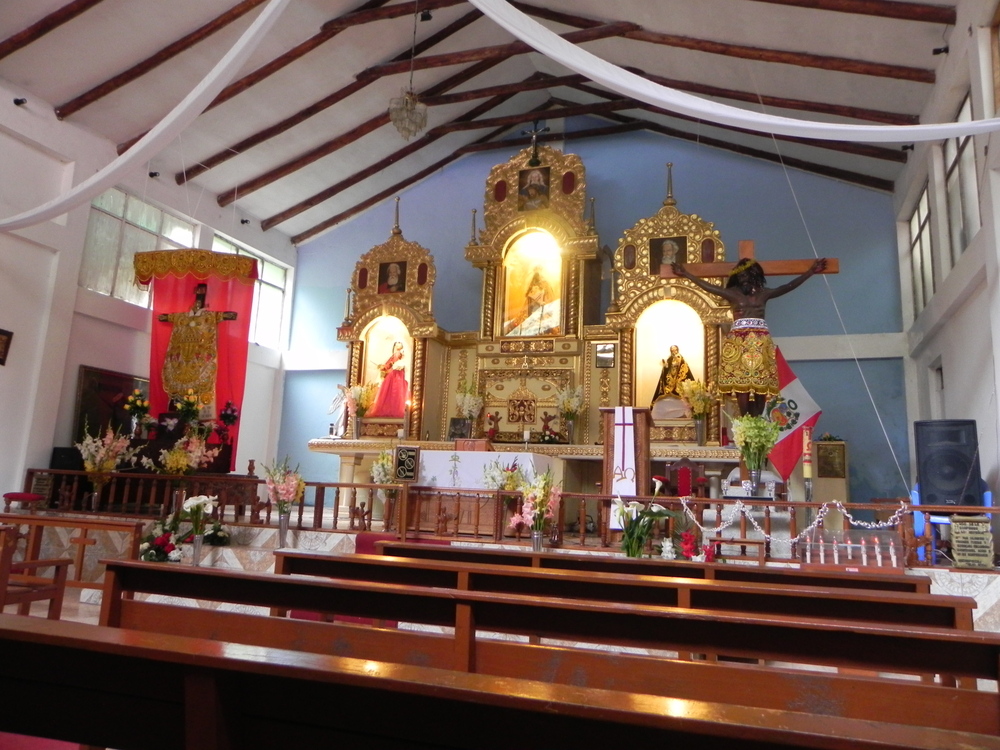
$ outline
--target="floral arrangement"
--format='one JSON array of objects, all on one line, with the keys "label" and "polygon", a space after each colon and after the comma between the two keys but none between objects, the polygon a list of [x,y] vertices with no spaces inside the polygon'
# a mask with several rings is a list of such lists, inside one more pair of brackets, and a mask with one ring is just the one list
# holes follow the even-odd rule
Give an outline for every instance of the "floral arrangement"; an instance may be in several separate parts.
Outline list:
[{"label": "floral arrangement", "polygon": [[373,383],[365,385],[355,385],[345,389],[344,393],[348,412],[351,417],[357,416],[362,418],[372,405],[378,390],[377,385]]},{"label": "floral arrangement", "polygon": [[466,419],[476,419],[483,408],[484,402],[483,397],[477,394],[473,386],[466,386],[463,381],[463,385],[459,390],[456,397],[457,408],[460,415]]},{"label": "floral arrangement", "polygon": [[182,558],[182,553],[178,545],[176,534],[176,521],[172,515],[165,521],[159,521],[154,522],[151,533],[144,538],[139,547],[139,559],[148,562],[179,562]]},{"label": "floral arrangement", "polygon": [[693,419],[704,419],[711,407],[716,401],[716,396],[699,380],[686,380],[680,382],[677,387],[684,402]]},{"label": "floral arrangement", "polygon": [[699,550],[696,535],[691,531],[686,531],[681,534],[681,552],[684,557],[695,562],[715,562],[715,552],[711,545],[702,545]]},{"label": "floral arrangement", "polygon": [[148,420],[149,409],[150,407],[149,402],[141,390],[136,389],[127,398],[123,408],[131,414],[137,421],[139,425],[145,424]]},{"label": "floral arrangement", "polygon": [[219,412],[219,421],[227,427],[232,427],[239,420],[239,412],[237,408],[230,399]]},{"label": "floral arrangement", "polygon": [[85,424],[84,430],[85,434],[82,442],[74,444],[83,457],[85,471],[93,474],[97,473],[104,474],[112,472],[121,465],[125,463],[134,464],[139,447],[132,447],[130,437],[119,433],[108,426],[103,437],[89,435],[89,427]]},{"label": "floral arrangement", "polygon": [[183,504],[183,510],[192,526],[192,534],[196,536],[204,535],[206,523],[206,519],[210,517],[217,504],[217,496],[210,497],[205,495],[188,497]]},{"label": "floral arrangement", "polygon": [[393,480],[393,456],[390,450],[382,450],[376,458],[372,466],[371,475],[372,482],[376,484],[390,484]]},{"label": "floral arrangement", "polygon": [[192,434],[180,438],[171,449],[161,449],[159,456],[159,464],[147,457],[141,457],[141,464],[148,469],[164,474],[175,475],[185,475],[210,465],[219,453],[220,448],[209,448],[201,436]]},{"label": "floral arrangement", "polygon": [[656,521],[671,514],[667,509],[656,503],[646,504],[635,500],[626,505],[618,496],[613,502],[612,514],[620,521],[622,529],[622,549],[628,557],[635,558],[642,557]]},{"label": "floral arrangement", "polygon": [[193,389],[189,388],[186,393],[182,398],[174,400],[173,405],[174,409],[178,414],[182,422],[189,423],[198,421],[201,408],[200,399]]},{"label": "floral arrangement", "polygon": [[834,435],[828,432],[827,432],[816,438],[815,437],[815,442],[821,442],[834,441],[838,442],[843,441],[841,437]]},{"label": "floral arrangement", "polygon": [[545,444],[553,444],[561,442],[561,438],[560,435],[549,428],[546,424],[542,430],[539,440],[540,443]]},{"label": "floral arrangement", "polygon": [[537,475],[532,482],[523,484],[520,489],[524,497],[520,512],[512,515],[509,524],[514,529],[524,526],[528,527],[533,531],[543,531],[547,520],[555,519],[559,507],[561,496],[561,489],[553,485],[552,470],[548,470],[542,474]]},{"label": "floral arrangement", "polygon": [[562,419],[569,420],[575,420],[579,415],[583,402],[583,391],[582,386],[578,386],[575,390],[567,387],[556,392],[556,406]]},{"label": "floral arrangement", "polygon": [[779,434],[779,425],[761,416],[746,415],[732,418],[732,432],[733,440],[739,449],[749,470],[759,470],[763,468],[770,452],[777,441]]},{"label": "floral arrangement", "polygon": [[231,542],[231,535],[228,529],[220,521],[216,520],[209,529],[204,532],[204,540],[206,544],[217,547],[224,546],[229,546]]},{"label": "floral arrangement", "polygon": [[512,491],[518,490],[525,482],[525,478],[515,459],[511,464],[503,465],[498,458],[484,468],[483,485],[488,489]]},{"label": "floral arrangement", "polygon": [[289,457],[286,456],[280,463],[276,462],[271,466],[264,465],[269,496],[276,506],[280,515],[289,513],[292,503],[300,502],[304,496],[305,483],[300,474],[298,466],[293,469],[289,467]]}]

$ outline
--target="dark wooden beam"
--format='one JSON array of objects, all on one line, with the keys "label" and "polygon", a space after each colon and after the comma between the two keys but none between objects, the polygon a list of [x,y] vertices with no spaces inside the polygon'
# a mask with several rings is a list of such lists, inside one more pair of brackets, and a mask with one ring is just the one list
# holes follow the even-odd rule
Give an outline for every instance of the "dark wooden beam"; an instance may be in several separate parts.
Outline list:
[{"label": "dark wooden beam", "polygon": [[[344,147],[389,122],[388,111],[372,118],[349,131],[266,173],[243,183],[219,195],[217,199],[220,206],[227,206],[241,196],[255,191],[304,167]],[[476,75],[499,63],[499,60],[488,60],[471,67],[475,72],[466,69],[426,90],[431,94],[438,94],[463,83],[472,75]],[[367,82],[357,81],[356,85],[363,87]]]},{"label": "dark wooden beam", "polygon": [[195,45],[234,22],[264,2],[266,0],[244,0],[189,34],[162,48],[139,63],[97,85],[86,92],[55,107],[55,114],[60,119],[64,119],[90,104],[121,88]]},{"label": "dark wooden beam", "polygon": [[[257,145],[275,137],[359,91],[371,82],[355,81],[270,127],[249,136],[236,144],[230,146],[202,160],[174,176],[178,184],[182,184],[215,167]],[[479,10],[474,10],[425,40],[421,45],[430,45],[438,43],[481,16]],[[397,59],[408,58],[412,50],[407,50],[399,54]],[[458,85],[463,79],[452,85]]]},{"label": "dark wooden beam", "polygon": [[468,90],[452,94],[446,94],[435,96],[422,96],[420,101],[429,106],[438,106],[465,102],[508,93],[517,93],[583,83],[589,80],[581,75],[571,75],[556,77],[545,74],[535,74],[527,79],[517,82]]},{"label": "dark wooden beam", "polygon": [[446,133],[496,127],[503,127],[507,128],[523,124],[530,124],[533,120],[550,119],[588,115],[598,115],[625,109],[637,109],[639,104],[635,100],[622,98],[598,103],[566,105],[554,110],[549,103],[537,109],[521,113],[466,122],[455,122],[443,124],[432,129],[431,133]]},{"label": "dark wooden beam", "polygon": [[36,41],[49,32],[71,20],[102,1],[103,0],[75,0],[49,14],[30,26],[0,42],[0,60]]},{"label": "dark wooden beam", "polygon": [[[537,142],[556,142],[578,140],[589,138],[602,137],[647,129],[647,124],[639,119],[632,122],[567,132],[549,133],[536,136]],[[502,140],[471,144],[458,148],[455,152],[461,154],[477,153],[494,150],[531,146],[531,137],[507,138]]]},{"label": "dark wooden beam", "polygon": [[767,107],[812,112],[893,125],[911,125],[919,123],[919,116],[850,106],[836,105],[823,102],[762,95],[658,76],[635,68],[627,68],[631,71],[649,80],[675,89],[706,96],[745,102],[762,105]]},{"label": "dark wooden beam", "polygon": [[[372,176],[443,137],[447,134],[430,132],[425,135],[384,158],[310,197],[261,222],[261,228],[266,231],[335,196],[344,190]],[[513,91],[508,93],[499,95],[473,108],[456,119],[456,121],[471,120],[498,106],[508,100],[518,92]]]},{"label": "dark wooden beam", "polygon": [[955,26],[956,20],[956,11],[954,7],[908,2],[880,0],[755,0],[761,2],[805,8],[922,22]]},{"label": "dark wooden beam", "polygon": [[[516,41],[508,44],[444,53],[438,55],[419,57],[413,61],[413,69],[417,70],[463,64],[491,59],[506,59],[514,55],[529,53],[535,51],[524,42]],[[640,27],[630,22],[615,22],[573,32],[561,36],[569,42],[579,43],[623,35]],[[356,75],[359,80],[372,79],[385,76],[407,73],[411,70],[411,61],[407,60],[386,63],[367,68]]]},{"label": "dark wooden beam", "polygon": [[932,84],[936,81],[934,70],[864,61],[830,56],[746,46],[644,30],[625,32],[626,38],[678,48],[745,59],[863,75]]}]

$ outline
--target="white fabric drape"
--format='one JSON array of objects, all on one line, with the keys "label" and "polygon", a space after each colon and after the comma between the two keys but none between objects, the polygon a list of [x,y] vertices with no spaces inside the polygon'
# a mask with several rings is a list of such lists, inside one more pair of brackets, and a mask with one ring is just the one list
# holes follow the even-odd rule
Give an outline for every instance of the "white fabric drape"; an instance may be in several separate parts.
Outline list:
[{"label": "white fabric drape", "polygon": [[545,56],[621,94],[664,109],[715,123],[781,135],[841,141],[902,143],[938,140],[1000,130],[1000,118],[968,122],[904,126],[868,125],[823,123],[754,112],[696,97],[650,81],[602,59],[562,38],[512,6],[505,0],[468,0],[495,22]]},{"label": "white fabric drape", "polygon": [[[635,456],[635,442],[634,411],[633,407],[615,407],[614,414],[614,442],[613,475],[611,493],[619,497],[625,496],[629,497],[637,495]],[[614,530],[621,530],[621,519],[612,513],[610,527]]]},{"label": "white fabric drape", "polygon": [[182,132],[212,101],[244,64],[261,40],[273,26],[291,0],[271,0],[239,40],[199,84],[166,116],[130,149],[103,168],[59,197],[28,211],[0,221],[0,230],[10,231],[30,226],[55,218],[98,195],[118,183],[127,172],[153,158]]}]

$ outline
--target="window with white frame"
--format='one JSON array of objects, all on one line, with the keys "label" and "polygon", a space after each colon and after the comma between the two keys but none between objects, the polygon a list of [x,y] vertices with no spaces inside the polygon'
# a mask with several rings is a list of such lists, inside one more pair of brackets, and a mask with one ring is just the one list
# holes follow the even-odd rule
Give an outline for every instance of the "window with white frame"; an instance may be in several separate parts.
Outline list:
[{"label": "window with white frame", "polygon": [[[946,191],[950,247],[949,268],[955,264],[980,228],[979,198],[974,144],[972,135],[945,140],[944,151],[946,178]],[[968,122],[972,120],[971,100],[967,95],[956,118],[957,122]]]},{"label": "window with white frame", "polygon": [[285,293],[288,276],[287,269],[262,257],[245,247],[219,235],[215,235],[212,249],[217,252],[225,252],[252,256],[258,259],[258,279],[255,285],[254,298],[249,334],[250,342],[276,349],[280,348],[285,304]]},{"label": "window with white frame", "polygon": [[909,222],[909,252],[913,293],[914,316],[919,314],[934,293],[934,278],[930,222],[930,208],[928,187],[925,185]]},{"label": "window with white frame", "polygon": [[78,286],[106,295],[114,297],[148,308],[150,304],[150,293],[134,284],[133,256],[138,252],[166,249],[191,248],[194,241],[195,228],[193,224],[143,201],[117,188],[112,188],[92,201]]}]

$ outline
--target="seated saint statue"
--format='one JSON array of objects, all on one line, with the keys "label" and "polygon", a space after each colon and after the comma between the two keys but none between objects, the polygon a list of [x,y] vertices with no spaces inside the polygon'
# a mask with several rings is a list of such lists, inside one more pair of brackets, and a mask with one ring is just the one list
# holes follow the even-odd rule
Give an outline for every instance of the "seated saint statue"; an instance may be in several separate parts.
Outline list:
[{"label": "seated saint statue", "polygon": [[682,381],[694,379],[689,366],[684,358],[680,353],[678,345],[672,345],[670,349],[669,359],[661,360],[662,367],[660,377],[651,401],[651,408],[658,401],[665,398],[682,398],[678,387]]}]

